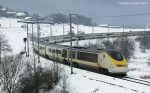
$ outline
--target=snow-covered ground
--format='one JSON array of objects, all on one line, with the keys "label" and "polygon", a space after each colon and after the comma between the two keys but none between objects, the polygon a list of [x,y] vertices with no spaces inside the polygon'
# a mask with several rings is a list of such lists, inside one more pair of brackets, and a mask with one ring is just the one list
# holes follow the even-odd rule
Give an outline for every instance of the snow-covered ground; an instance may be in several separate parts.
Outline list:
[{"label": "snow-covered ground", "polygon": [[[140,93],[144,92],[145,93],[150,93],[149,87],[144,85],[132,83],[133,82],[126,81],[111,77],[88,71],[75,68],[72,70],[74,70],[74,74],[71,75],[70,72],[70,67],[63,65],[65,66],[63,66],[68,76],[69,83],[72,90],[72,93],[111,93],[109,92],[116,93]],[[18,53],[24,50],[24,45],[23,38],[26,37],[26,33],[25,28],[21,28],[22,25],[25,25],[21,23],[17,23],[17,19],[13,19],[1,18],[0,21],[1,26],[0,28],[0,32],[2,32],[6,34],[6,38],[10,41],[8,42],[11,46],[14,54]],[[129,63],[129,68],[135,69],[134,70],[129,72],[128,75],[128,76],[133,77],[140,78],[141,75],[150,75],[150,66],[148,66],[147,61],[148,61],[148,57],[150,57],[150,50],[146,50],[146,52],[144,53],[142,53],[139,47],[139,44],[140,43],[136,42],[136,49],[135,54],[133,58],[132,57]],[[52,26],[53,31],[53,35],[62,35],[63,33],[62,31],[63,25],[58,24],[60,25],[56,25]],[[41,35],[46,35],[46,36],[50,34],[50,29],[49,25],[41,25]],[[93,33],[92,28],[93,27],[82,26],[80,25],[78,29],[80,30],[78,31],[83,31],[86,33]],[[48,67],[53,62],[42,58],[41,57],[42,62],[38,64],[41,65],[44,67]],[[107,28],[95,27],[94,29],[94,33],[107,32],[108,32],[108,29]],[[114,29],[115,28],[111,29],[110,27],[109,31],[112,32],[116,31],[117,32],[121,32],[123,31],[122,28]],[[65,34],[67,33],[66,31],[69,31],[69,26],[67,25],[65,25]],[[125,31],[137,30],[141,31],[143,29],[125,29]],[[85,40],[78,43],[83,44],[89,41],[90,40]],[[73,24],[75,33],[77,33],[77,29],[75,24],[74,26]],[[36,33],[36,26],[34,26],[34,30]],[[91,42],[95,41],[97,40],[93,40]],[[28,28],[31,29],[31,28],[32,27]],[[31,32],[31,30],[28,31]]]}]

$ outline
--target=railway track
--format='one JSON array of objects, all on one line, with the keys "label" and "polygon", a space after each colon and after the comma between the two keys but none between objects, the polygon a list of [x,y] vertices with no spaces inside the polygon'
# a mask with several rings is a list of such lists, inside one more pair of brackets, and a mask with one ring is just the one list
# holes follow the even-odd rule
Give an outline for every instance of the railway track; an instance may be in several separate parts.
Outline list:
[{"label": "railway track", "polygon": [[[140,36],[144,35],[145,36],[149,36],[150,34],[150,32],[148,31],[131,31],[129,32],[114,32],[107,34],[109,33],[99,33],[85,34],[78,34],[80,35],[77,34],[72,36],[72,40],[75,41],[82,40],[95,39],[106,38],[111,37],[115,37],[130,36]],[[56,43],[69,42],[70,42],[70,35],[58,35],[60,36],[45,37],[39,38],[42,40],[40,41],[45,41],[45,40],[52,44]]]},{"label": "railway track", "polygon": [[142,84],[143,85],[150,86],[150,82],[148,81],[143,80],[130,77],[124,77],[120,78],[120,77],[118,78],[124,80],[129,81],[135,83]]},{"label": "railway track", "polygon": [[[126,89],[134,92],[139,92],[139,93],[148,93],[143,91],[141,91],[137,89],[134,89],[134,88],[130,88],[126,86],[124,86],[119,84],[113,83],[111,82],[100,80],[99,79],[93,79],[93,78],[91,78],[85,75],[83,75],[83,77],[93,81],[92,80],[98,82],[114,86],[116,87],[123,88],[123,89]],[[139,80],[140,81],[146,82],[147,81]],[[135,79],[135,80],[138,80],[138,79]],[[119,77],[118,79],[120,79]],[[128,80],[125,80],[128,81]],[[140,84],[138,83],[138,84]],[[114,77],[113,77],[114,78]],[[134,78],[133,78],[134,79]],[[134,82],[135,83],[135,82]],[[149,83],[149,82],[148,82]],[[149,86],[149,85],[148,86]]]}]

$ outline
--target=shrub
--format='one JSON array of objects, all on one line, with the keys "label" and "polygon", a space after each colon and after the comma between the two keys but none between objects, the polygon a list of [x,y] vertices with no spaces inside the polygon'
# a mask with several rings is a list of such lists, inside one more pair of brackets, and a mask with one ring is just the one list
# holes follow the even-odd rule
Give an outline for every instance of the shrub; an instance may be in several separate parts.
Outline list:
[{"label": "shrub", "polygon": [[144,50],[145,52],[145,49],[150,49],[150,36],[146,35],[148,36],[145,35],[143,36],[137,37],[136,40],[140,42],[140,48]]},{"label": "shrub", "polygon": [[148,62],[147,62],[150,67],[150,56],[148,59]]},{"label": "shrub", "polygon": [[0,73],[2,73],[0,77],[1,84],[2,86],[0,87],[4,90],[2,91],[0,92],[2,93],[16,93],[17,90],[16,90],[18,87],[19,82],[17,81],[21,78],[19,77],[24,73],[22,73],[24,61],[22,57],[22,54],[18,54],[20,55],[12,55],[3,57],[2,61],[0,65]]},{"label": "shrub", "polygon": [[19,93],[40,93],[41,91],[45,92],[52,89],[55,85],[59,82],[61,74],[60,72],[61,72],[60,68],[58,67],[61,67],[56,65],[54,69],[54,65],[53,67],[50,67],[53,69],[48,69],[40,67],[35,68],[37,69],[33,68],[32,67],[32,66],[28,64],[25,75],[20,79],[20,84]]},{"label": "shrub", "polygon": [[150,79],[150,75],[143,75],[145,76],[140,76],[140,78],[145,79]]}]

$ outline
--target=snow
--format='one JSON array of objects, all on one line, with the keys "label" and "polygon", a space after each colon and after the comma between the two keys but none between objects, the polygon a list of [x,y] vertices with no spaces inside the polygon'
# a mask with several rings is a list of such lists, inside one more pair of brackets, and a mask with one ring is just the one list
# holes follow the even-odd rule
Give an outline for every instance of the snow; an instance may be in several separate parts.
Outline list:
[{"label": "snow", "polygon": [[[97,89],[97,92],[93,92],[96,93],[107,93],[111,92],[116,93],[114,92],[119,93],[120,90],[123,93],[133,93],[132,89],[138,90],[139,92],[144,90],[146,92],[150,92],[149,90],[145,90],[146,87],[141,87],[144,85],[138,85],[138,83],[135,87],[135,84],[130,82],[128,82],[107,76],[98,74],[96,73],[91,72],[77,69],[74,69],[74,70],[76,74],[70,77],[73,79],[72,83],[70,83],[75,85],[75,87],[80,88],[77,90],[81,90],[81,89],[83,90],[78,92],[81,93],[89,93],[91,90],[91,92]],[[107,83],[111,83],[112,84],[107,84]],[[123,86],[123,88],[121,87],[119,86]],[[115,85],[110,85],[113,84]],[[104,82],[101,82],[102,81]],[[81,87],[78,87],[79,86]]]},{"label": "snow", "polygon": [[150,56],[150,50],[146,50],[145,53],[141,52],[142,51],[139,47],[139,41],[138,43],[137,41],[135,46],[137,46],[135,50],[136,52],[132,58],[131,58],[129,63],[128,63],[130,68],[133,68],[137,70],[128,73],[129,76],[140,77],[138,76],[150,75],[150,67],[149,69],[150,66],[148,64],[148,59]]},{"label": "snow", "polygon": [[[66,74],[68,75],[68,79],[70,84],[70,86],[72,89],[72,93],[111,93],[109,92],[116,93],[141,93],[141,92],[150,93],[149,87],[144,85],[132,83],[133,82],[126,81],[108,76],[99,74],[99,73],[92,72],[76,68],[73,68],[74,74],[70,74],[70,67],[65,65],[63,65],[61,64],[65,70]],[[6,34],[6,38],[10,41],[8,43],[10,44],[13,50],[13,54],[16,54],[24,50],[24,45],[23,38],[26,37],[26,33],[25,28],[22,28],[20,27],[25,24],[20,23],[16,22],[18,21],[18,19],[8,18],[1,18],[0,21],[1,26],[0,28],[0,32],[2,32]],[[137,41],[135,47],[136,45],[135,55],[129,61],[129,68],[131,68],[133,70],[128,73],[128,76],[133,77],[140,78],[141,75],[150,75],[150,67],[147,63],[148,59],[150,56],[150,50],[146,50],[146,52],[144,53],[142,53],[139,47],[139,43]],[[94,32],[93,32],[92,27],[85,26],[79,25],[78,28],[80,31],[84,31],[86,33],[100,33],[108,32],[108,30],[108,28],[98,27],[94,27]],[[63,29],[62,31],[63,25],[57,24],[56,25],[52,25],[53,35],[62,35],[63,33]],[[50,34],[50,26],[48,25],[41,25],[41,33],[45,36],[49,36]],[[38,64],[42,66],[43,67],[47,67],[48,69],[52,63],[52,61],[40,57],[41,61],[42,62]],[[123,31],[122,28],[110,28],[110,30],[109,31],[114,32],[121,32]],[[96,42],[96,38],[95,40],[84,40],[80,42],[78,42],[82,45],[88,42],[92,42],[92,43]],[[140,31],[142,30],[143,32],[143,29],[125,29],[125,31]],[[65,24],[65,34],[67,34],[66,30],[67,31],[69,31],[69,25]],[[74,26],[73,24],[75,33],[77,33],[77,28],[75,24]],[[34,32],[36,32],[36,26],[34,26]],[[62,44],[67,45],[70,43],[68,42]],[[31,30],[29,30],[29,33],[31,33]],[[29,25],[29,29],[31,28]],[[76,43],[75,41],[74,44]],[[133,91],[136,90],[138,91]]]},{"label": "snow", "polygon": [[8,14],[16,14],[16,12],[5,12]]},{"label": "snow", "polygon": [[25,16],[27,14],[23,13],[16,13],[16,16]]},{"label": "snow", "polygon": [[6,8],[4,8],[0,9],[0,10],[5,11],[6,11]]},{"label": "snow", "polygon": [[[22,29],[21,26],[23,24],[18,23],[16,19],[12,19],[11,17],[11,22],[10,24],[10,19],[4,18],[3,17],[0,21],[1,27],[0,28],[0,32],[3,32],[6,36],[6,37],[8,40],[8,44],[10,44],[12,49],[13,49],[13,53],[16,54],[20,52],[24,49],[24,45],[23,38],[26,37],[26,33],[23,27]],[[10,25],[11,23],[11,27]]]}]

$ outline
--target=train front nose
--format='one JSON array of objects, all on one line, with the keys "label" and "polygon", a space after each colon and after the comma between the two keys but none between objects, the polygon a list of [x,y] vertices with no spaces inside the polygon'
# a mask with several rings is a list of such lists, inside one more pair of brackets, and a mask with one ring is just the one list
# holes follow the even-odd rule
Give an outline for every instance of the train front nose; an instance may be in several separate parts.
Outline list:
[{"label": "train front nose", "polygon": [[120,67],[116,66],[108,71],[111,73],[125,73],[129,72],[129,70],[128,66],[122,66]]},{"label": "train front nose", "polygon": [[118,51],[110,50],[111,51],[107,51],[107,53],[109,56],[110,61],[112,62],[113,68],[109,69],[109,72],[112,73],[125,73],[129,72],[129,67],[128,69],[127,61],[123,55]]}]

